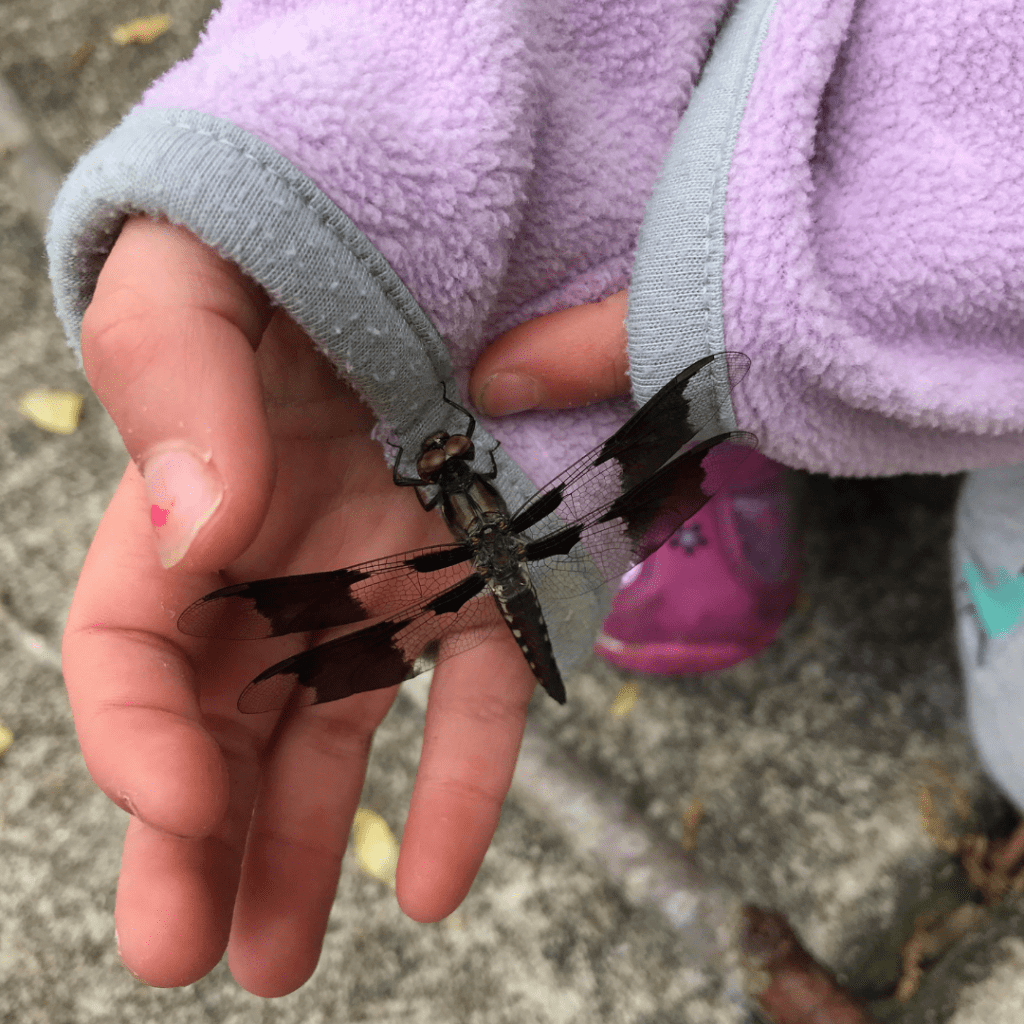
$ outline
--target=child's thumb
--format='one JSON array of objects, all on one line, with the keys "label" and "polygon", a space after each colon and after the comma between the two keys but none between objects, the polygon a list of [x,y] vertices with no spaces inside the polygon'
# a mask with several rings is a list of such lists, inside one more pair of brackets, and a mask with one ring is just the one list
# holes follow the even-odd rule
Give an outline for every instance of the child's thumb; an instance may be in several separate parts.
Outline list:
[{"label": "child's thumb", "polygon": [[622,291],[602,301],[561,310],[518,325],[494,341],[477,362],[470,381],[470,391],[477,408],[488,415],[499,416],[532,409],[559,409],[582,406],[630,393],[625,324],[627,293]]},{"label": "child's thumb", "polygon": [[269,500],[273,476],[273,457],[254,353],[271,314],[266,297],[233,265],[224,260],[188,232],[165,223],[138,217],[127,222],[104,267],[82,325],[82,353],[88,380],[115,423],[146,484],[150,519],[158,553],[165,567],[182,563],[193,571],[216,571],[247,548],[261,526]]}]

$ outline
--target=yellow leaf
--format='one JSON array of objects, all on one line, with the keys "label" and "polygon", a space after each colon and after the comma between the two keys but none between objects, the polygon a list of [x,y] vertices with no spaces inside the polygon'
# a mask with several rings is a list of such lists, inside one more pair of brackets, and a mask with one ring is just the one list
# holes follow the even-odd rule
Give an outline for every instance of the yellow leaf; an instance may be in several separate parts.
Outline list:
[{"label": "yellow leaf", "polygon": [[13,733],[10,728],[0,720],[0,757],[9,749],[13,742]]},{"label": "yellow leaf", "polygon": [[167,15],[160,15],[138,18],[118,26],[111,31],[111,37],[117,45],[124,46],[132,44],[139,45],[145,45],[152,42],[171,27],[172,19]]},{"label": "yellow leaf", "polygon": [[45,389],[34,389],[24,394],[19,401],[19,411],[38,427],[49,432],[67,435],[73,433],[77,427],[84,399],[82,395],[69,391]]},{"label": "yellow leaf", "polygon": [[682,837],[681,841],[683,848],[688,852],[692,852],[696,847],[699,830],[705,811],[703,801],[697,796],[691,802],[683,813],[682,824]]},{"label": "yellow leaf", "polygon": [[76,48],[72,54],[67,58],[66,65],[66,70],[70,72],[75,72],[81,69],[85,65],[95,52],[96,46],[92,41],[86,41]]},{"label": "yellow leaf", "polygon": [[621,687],[613,701],[609,710],[612,717],[623,718],[630,713],[638,700],[639,688],[635,682],[627,682]]},{"label": "yellow leaf", "polygon": [[395,878],[399,849],[399,844],[385,820],[373,811],[361,807],[356,813],[353,826],[356,855],[361,869],[367,874],[377,878],[393,889],[395,885]]}]

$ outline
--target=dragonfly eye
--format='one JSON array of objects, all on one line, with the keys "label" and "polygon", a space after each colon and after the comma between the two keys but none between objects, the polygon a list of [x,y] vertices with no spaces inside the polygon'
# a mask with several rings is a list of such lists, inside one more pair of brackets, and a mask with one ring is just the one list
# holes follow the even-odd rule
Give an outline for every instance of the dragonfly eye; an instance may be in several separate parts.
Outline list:
[{"label": "dragonfly eye", "polygon": [[429,450],[424,450],[417,462],[417,471],[421,480],[432,483],[447,460],[447,456],[444,450],[440,448],[434,448]]},{"label": "dragonfly eye", "polygon": [[465,435],[453,435],[444,443],[444,451],[447,457],[472,459],[474,455],[474,446],[472,441]]}]

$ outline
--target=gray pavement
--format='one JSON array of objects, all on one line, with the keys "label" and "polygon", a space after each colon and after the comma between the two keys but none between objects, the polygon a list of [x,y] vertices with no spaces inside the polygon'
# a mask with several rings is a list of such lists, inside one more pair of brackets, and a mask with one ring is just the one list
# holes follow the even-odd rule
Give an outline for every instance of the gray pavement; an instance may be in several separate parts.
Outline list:
[{"label": "gray pavement", "polygon": [[[778,640],[764,655],[731,671],[686,679],[640,678],[638,703],[628,717],[612,718],[608,707],[626,677],[593,660],[570,684],[567,708],[536,700],[524,760],[481,875],[461,909],[439,925],[422,926],[403,918],[389,889],[359,871],[349,853],[319,970],[301,991],[277,1001],[260,1000],[238,989],[224,966],[190,987],[157,992],[137,982],[120,966],[113,938],[112,913],[124,816],[92,785],[81,759],[60,677],[59,636],[87,545],[127,460],[116,431],[91,394],[78,432],[66,437],[44,433],[19,416],[16,398],[33,386],[86,390],[52,312],[39,226],[55,177],[116,123],[149,81],[190,51],[210,7],[208,0],[164,1],[175,27],[148,48],[117,48],[108,39],[112,26],[154,10],[140,3],[105,0],[1,0],[0,19],[0,135],[0,639],[0,717],[14,730],[15,743],[0,763],[0,1022],[177,1021],[410,1022],[720,1024],[754,1019],[743,991],[757,982],[737,967],[729,917],[741,900],[784,912],[808,949],[868,1002],[880,1022],[980,1024],[1024,1020],[1024,923],[1020,898],[1003,901],[926,973],[918,995],[902,1006],[891,1000],[903,947],[920,912],[960,905],[972,897],[962,869],[924,834],[918,810],[919,784],[936,784],[933,760],[959,780],[984,828],[1008,823],[1008,809],[984,779],[967,739],[952,634],[946,551],[956,480],[914,478],[873,482],[804,479],[806,579],[801,599]],[[421,690],[403,695],[379,732],[362,801],[401,833],[418,752]],[[696,797],[707,809],[691,859],[682,854],[683,813]]]}]

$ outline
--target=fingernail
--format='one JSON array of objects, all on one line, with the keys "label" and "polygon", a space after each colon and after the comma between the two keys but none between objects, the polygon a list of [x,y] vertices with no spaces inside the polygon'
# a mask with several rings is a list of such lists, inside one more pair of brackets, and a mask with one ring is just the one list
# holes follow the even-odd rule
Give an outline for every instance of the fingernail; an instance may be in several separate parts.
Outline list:
[{"label": "fingernail", "polygon": [[478,407],[488,415],[508,415],[536,408],[540,402],[540,395],[537,382],[532,378],[515,373],[503,371],[495,374],[486,380],[481,391]]},{"label": "fingernail", "polygon": [[121,792],[116,794],[115,804],[132,816],[137,816],[137,812],[133,800],[127,793]]},{"label": "fingernail", "polygon": [[137,974],[124,962],[119,934],[119,933],[115,922],[114,934],[116,947],[118,955],[122,962],[122,965],[135,980],[142,981],[142,978]]},{"label": "fingernail", "polygon": [[149,512],[160,560],[165,569],[175,565],[186,553],[193,539],[219,505],[223,495],[223,484],[213,467],[194,452],[178,444],[160,446],[143,461],[142,473],[150,503]]}]

